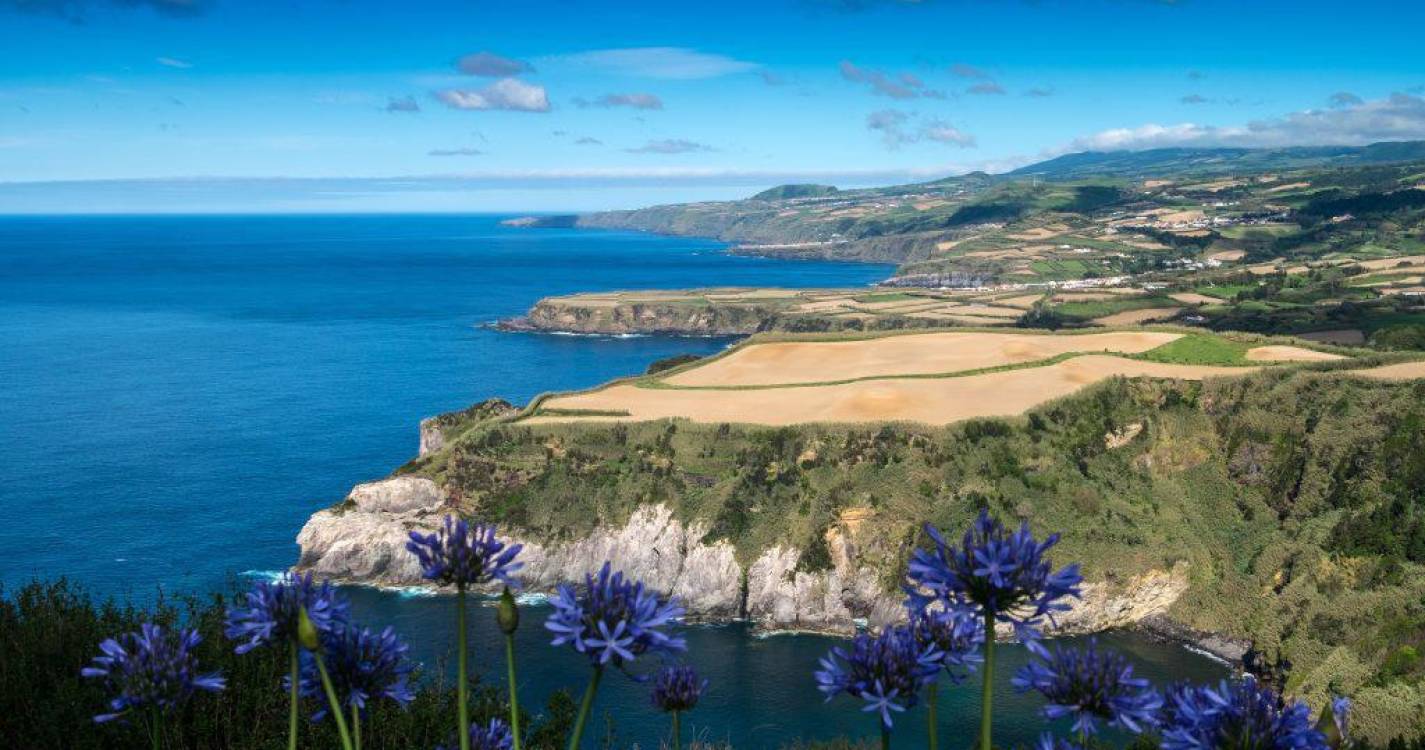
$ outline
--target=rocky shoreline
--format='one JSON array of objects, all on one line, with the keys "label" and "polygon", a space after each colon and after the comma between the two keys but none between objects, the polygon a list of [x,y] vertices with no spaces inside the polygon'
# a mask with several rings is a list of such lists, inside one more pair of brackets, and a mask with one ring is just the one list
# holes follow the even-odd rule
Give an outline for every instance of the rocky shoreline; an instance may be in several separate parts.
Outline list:
[{"label": "rocky shoreline", "polygon": [[[603,527],[582,538],[561,540],[535,539],[514,530],[513,540],[524,544],[522,577],[528,593],[550,593],[560,583],[579,579],[608,560],[624,571],[682,599],[692,622],[750,621],[762,633],[798,632],[845,635],[864,627],[877,627],[903,619],[902,594],[887,588],[887,575],[861,553],[872,541],[857,539],[854,522],[827,536],[831,566],[818,571],[801,568],[801,550],[783,545],[765,549],[745,566],[727,541],[706,541],[707,528],[698,522],[684,525],[664,504],[642,505],[624,524]],[[430,478],[399,476],[356,486],[342,504],[313,514],[296,538],[302,550],[295,569],[343,583],[396,588],[425,586],[417,561],[404,547],[410,531],[435,529],[449,510],[448,494]],[[1115,582],[1102,581],[1085,584],[1083,599],[1060,617],[1051,634],[1069,635],[1132,627],[1162,639],[1187,645],[1230,663],[1239,662],[1246,645],[1186,628],[1168,618],[1167,611],[1188,588],[1187,565],[1181,562],[1171,570],[1153,570]]]}]

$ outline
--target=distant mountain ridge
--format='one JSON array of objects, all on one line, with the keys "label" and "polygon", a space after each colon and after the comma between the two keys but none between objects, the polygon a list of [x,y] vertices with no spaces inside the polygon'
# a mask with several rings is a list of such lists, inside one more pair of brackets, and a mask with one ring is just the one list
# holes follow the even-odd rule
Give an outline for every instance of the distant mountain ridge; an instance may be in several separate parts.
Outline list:
[{"label": "distant mountain ridge", "polygon": [[1204,175],[1339,166],[1361,166],[1425,160],[1425,141],[1377,142],[1366,146],[1319,146],[1259,149],[1245,148],[1198,148],[1180,147],[1130,151],[1090,151],[1067,154],[1004,173],[1001,177],[1040,177],[1045,179],[1066,180],[1099,177],[1123,177],[1132,178],[1169,175]]}]

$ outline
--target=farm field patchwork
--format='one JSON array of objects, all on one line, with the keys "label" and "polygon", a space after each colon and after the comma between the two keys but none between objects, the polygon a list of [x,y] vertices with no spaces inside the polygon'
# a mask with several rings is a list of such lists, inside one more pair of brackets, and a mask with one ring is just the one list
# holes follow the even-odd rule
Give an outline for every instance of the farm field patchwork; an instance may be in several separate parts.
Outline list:
[{"label": "farm field patchwork", "polygon": [[1041,360],[1072,352],[1110,351],[1124,353],[1141,353],[1178,339],[1182,334],[1154,332],[1112,332],[1076,335],[941,332],[839,341],[799,341],[750,344],[704,365],[672,375],[662,381],[673,386],[760,386],[799,383],[818,383],[890,375],[920,375],[961,372]]},{"label": "farm field patchwork", "polygon": [[[1146,377],[1194,380],[1242,375],[1264,367],[1345,359],[1343,355],[1294,345],[1245,342],[1208,334],[1161,331],[1117,331],[1083,334],[1032,334],[940,331],[843,340],[752,341],[723,356],[658,377],[623,381],[592,391],[547,397],[522,423],[529,424],[576,421],[638,421],[678,417],[705,423],[737,422],[781,426],[801,423],[903,421],[941,425],[972,418],[1013,416],[1111,377]],[[1388,379],[1425,376],[1425,363],[1412,362],[1360,371],[1364,376]]]},{"label": "farm field patchwork", "polygon": [[934,378],[873,379],[837,385],[727,390],[658,389],[624,384],[589,393],[558,397],[546,401],[545,408],[565,411],[525,419],[530,424],[571,421],[636,421],[677,417],[705,423],[733,422],[783,426],[803,423],[901,421],[941,425],[972,418],[1015,416],[1045,402],[1074,393],[1084,387],[1114,376],[1196,379],[1246,374],[1256,368],[1244,367],[1180,365],[1142,361],[1117,356],[1089,354],[1047,365],[960,377]]}]

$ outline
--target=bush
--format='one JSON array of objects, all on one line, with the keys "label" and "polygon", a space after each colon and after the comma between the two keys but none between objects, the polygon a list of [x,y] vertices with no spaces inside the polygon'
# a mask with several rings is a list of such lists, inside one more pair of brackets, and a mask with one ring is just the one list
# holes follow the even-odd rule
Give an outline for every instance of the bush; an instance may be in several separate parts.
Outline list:
[{"label": "bush", "polygon": [[[228,682],[227,690],[199,695],[165,724],[168,747],[238,750],[286,747],[288,696],[278,685],[288,657],[278,649],[260,649],[238,657],[222,632],[228,598],[162,600],[153,613],[108,602],[97,605],[85,592],[63,579],[50,583],[33,583],[0,597],[0,748],[63,748],[67,750],[146,747],[147,741],[139,728],[115,723],[95,725],[91,717],[104,708],[108,697],[94,681],[81,679],[80,672],[98,652],[98,643],[116,634],[135,630],[146,620],[198,629],[203,639],[196,653],[205,670],[221,670]],[[454,740],[454,688],[435,675],[415,676],[416,698],[404,712],[389,701],[376,702],[363,725],[363,748],[370,750],[415,747],[428,748]],[[525,733],[527,748],[560,748],[573,720],[574,702],[562,691],[551,698],[545,712]],[[508,715],[508,706],[501,692],[488,686],[476,687],[472,718],[478,722]],[[336,747],[340,743],[332,721],[314,724],[303,721],[301,747]],[[308,702],[307,714],[317,703]]]}]

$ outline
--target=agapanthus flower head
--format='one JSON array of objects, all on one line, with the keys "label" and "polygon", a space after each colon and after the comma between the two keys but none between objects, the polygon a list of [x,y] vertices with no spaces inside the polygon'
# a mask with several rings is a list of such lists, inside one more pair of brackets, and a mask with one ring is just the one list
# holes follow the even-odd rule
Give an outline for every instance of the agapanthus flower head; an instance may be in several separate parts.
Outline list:
[{"label": "agapanthus flower head", "polygon": [[984,641],[984,622],[972,611],[955,608],[946,608],[938,604],[930,604],[917,609],[911,608],[908,627],[921,648],[933,648],[940,656],[939,664],[955,684],[963,681],[983,659],[980,650]]},{"label": "agapanthus flower head", "polygon": [[1068,609],[1067,597],[1078,597],[1081,578],[1077,563],[1054,571],[1045,553],[1058,542],[1058,534],[1051,535],[1041,542],[1034,538],[1025,523],[1016,531],[1010,532],[986,511],[982,511],[957,547],[948,543],[931,524],[924,528],[934,544],[934,550],[916,550],[908,566],[908,592],[914,597],[930,596],[944,600],[952,607],[972,608],[989,614],[997,621],[1011,623],[1018,638],[1033,651],[1042,655],[1043,649],[1037,644],[1044,620]]},{"label": "agapanthus flower head", "polygon": [[[470,750],[511,750],[513,743],[513,735],[509,726],[506,722],[498,718],[493,718],[486,724],[472,723],[469,729],[470,745]],[[445,746],[438,746],[435,750],[446,750]],[[458,741],[454,747],[459,747]]]},{"label": "agapanthus flower head", "polygon": [[167,631],[153,623],[142,623],[140,630],[103,641],[100,645],[101,654],[92,660],[92,665],[81,670],[82,676],[102,680],[114,695],[109,702],[110,712],[94,716],[94,721],[102,723],[120,718],[134,710],[156,710],[166,713],[178,707],[199,691],[217,692],[225,688],[225,680],[218,672],[200,673],[193,649],[202,641],[196,630]]},{"label": "agapanthus flower head", "polygon": [[1332,700],[1330,713],[1333,724],[1337,744],[1343,745],[1350,743],[1349,720],[1352,704],[1348,697],[1338,697]]},{"label": "agapanthus flower head", "polygon": [[1169,690],[1162,731],[1163,750],[1326,750],[1326,737],[1311,725],[1309,708],[1300,701],[1284,701],[1272,690],[1258,684],[1254,678],[1249,676],[1237,681],[1224,681],[1217,687],[1177,687]]},{"label": "agapanthus flower head", "polygon": [[1018,692],[1037,691],[1049,701],[1042,712],[1050,720],[1073,716],[1073,729],[1084,736],[1096,733],[1099,719],[1137,734],[1156,727],[1163,700],[1146,679],[1133,677],[1133,666],[1120,653],[1098,649],[1096,641],[1092,640],[1085,649],[1054,648],[1048,658],[1032,660],[1021,668],[1011,681]]},{"label": "agapanthus flower head", "polygon": [[508,544],[497,539],[494,525],[470,525],[463,519],[447,516],[443,528],[432,534],[411,533],[406,548],[418,558],[424,578],[443,585],[472,586],[485,584],[498,580],[511,587],[517,588],[519,583],[511,576],[524,565],[514,560],[523,547],[519,544]]},{"label": "agapanthus flower head", "polygon": [[283,645],[296,640],[301,609],[305,607],[309,618],[321,633],[342,627],[349,617],[349,605],[328,582],[317,583],[312,575],[288,573],[276,581],[258,581],[244,597],[246,606],[228,608],[224,634],[231,640],[245,641],[235,647],[236,653],[242,654],[261,646],[273,644]]},{"label": "agapanthus flower head", "polygon": [[594,665],[612,665],[620,667],[646,653],[683,651],[687,647],[683,638],[666,634],[663,629],[683,615],[684,609],[675,598],[666,598],[637,581],[625,578],[622,572],[612,572],[610,563],[606,561],[597,575],[586,575],[584,586],[577,590],[568,584],[561,585],[551,603],[555,611],[546,620],[545,627],[555,634],[551,645],[570,644],[579,652],[587,655]]},{"label": "agapanthus flower head", "polygon": [[830,700],[838,694],[845,693],[867,702],[864,711],[878,713],[885,728],[890,729],[893,724],[891,713],[904,711],[916,705],[921,689],[936,678],[941,668],[941,656],[934,646],[920,644],[907,626],[886,627],[877,636],[861,632],[851,642],[849,649],[836,645],[820,662],[822,669],[814,672],[818,687]]},{"label": "agapanthus flower head", "polygon": [[[379,633],[349,625],[325,634],[322,639],[321,655],[339,700],[346,708],[354,707],[364,713],[369,703],[380,698],[389,699],[404,707],[415,698],[407,680],[413,666],[407,659],[408,648],[389,626]],[[303,696],[322,697],[324,693],[321,677],[311,653],[303,652],[298,690]],[[322,700],[320,709],[312,715],[315,721],[326,716],[326,701]]]},{"label": "agapanthus flower head", "polygon": [[708,686],[708,680],[701,678],[692,666],[684,664],[663,666],[653,677],[650,698],[654,706],[663,712],[688,711],[695,707],[703,691]]},{"label": "agapanthus flower head", "polygon": [[1076,744],[1066,739],[1054,737],[1051,733],[1043,733],[1035,744],[1036,750],[1084,750]]}]

